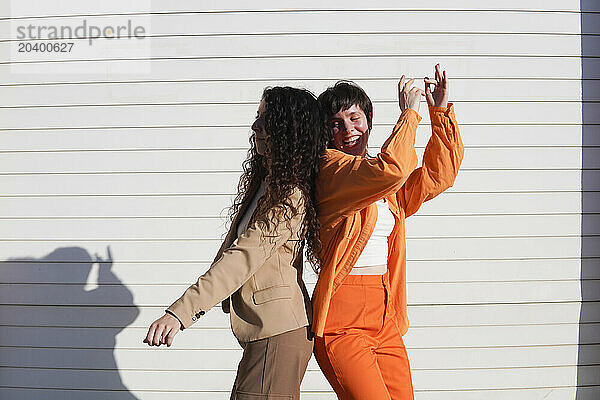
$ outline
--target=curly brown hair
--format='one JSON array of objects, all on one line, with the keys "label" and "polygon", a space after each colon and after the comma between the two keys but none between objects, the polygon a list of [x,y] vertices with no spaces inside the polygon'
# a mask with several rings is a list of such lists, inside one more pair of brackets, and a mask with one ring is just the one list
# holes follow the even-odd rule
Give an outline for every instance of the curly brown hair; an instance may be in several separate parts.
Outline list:
[{"label": "curly brown hair", "polygon": [[319,255],[321,244],[319,232],[320,228],[317,213],[317,204],[315,196],[315,181],[319,171],[319,162],[327,146],[329,131],[324,123],[325,119],[314,94],[307,90],[289,87],[271,87],[265,89],[262,96],[265,106],[265,130],[267,134],[267,144],[264,156],[257,153],[254,135],[250,137],[250,148],[243,164],[243,172],[240,178],[237,195],[229,211],[231,222],[246,199],[264,179],[266,190],[257,207],[255,220],[259,221],[267,219],[267,211],[280,208],[284,219],[288,222],[299,212],[290,202],[289,197],[296,186],[300,189],[304,198],[305,214],[300,231],[301,239],[306,243],[306,257],[316,272],[319,268]]}]

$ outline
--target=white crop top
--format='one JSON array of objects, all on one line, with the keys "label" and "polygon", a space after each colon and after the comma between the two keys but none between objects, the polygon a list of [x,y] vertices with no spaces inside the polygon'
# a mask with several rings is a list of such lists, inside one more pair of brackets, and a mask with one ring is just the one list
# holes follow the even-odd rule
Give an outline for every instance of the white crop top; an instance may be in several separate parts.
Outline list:
[{"label": "white crop top", "polygon": [[358,259],[349,274],[352,275],[382,275],[386,273],[387,269],[388,243],[387,238],[391,233],[395,224],[395,220],[393,215],[389,209],[387,202],[383,199],[376,202],[378,213],[377,221],[372,234]]}]

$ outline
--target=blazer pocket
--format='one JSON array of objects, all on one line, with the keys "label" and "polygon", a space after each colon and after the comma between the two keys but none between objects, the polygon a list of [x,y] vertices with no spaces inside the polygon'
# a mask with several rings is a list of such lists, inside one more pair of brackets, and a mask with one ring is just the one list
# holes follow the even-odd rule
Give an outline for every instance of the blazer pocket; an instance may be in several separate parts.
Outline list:
[{"label": "blazer pocket", "polygon": [[265,289],[260,290],[253,293],[253,301],[255,305],[263,304],[263,303],[275,300],[282,299],[292,299],[292,290],[290,286],[284,285],[278,286],[272,286]]},{"label": "blazer pocket", "polygon": [[292,400],[292,395],[284,395],[264,394],[244,392],[240,391],[236,391],[234,396],[230,398],[237,400],[285,400],[287,399]]}]

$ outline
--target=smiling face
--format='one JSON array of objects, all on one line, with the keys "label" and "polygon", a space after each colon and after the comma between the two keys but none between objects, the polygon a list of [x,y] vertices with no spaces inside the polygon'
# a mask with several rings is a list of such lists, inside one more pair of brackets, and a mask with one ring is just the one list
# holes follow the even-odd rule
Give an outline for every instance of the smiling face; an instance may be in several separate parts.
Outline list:
[{"label": "smiling face", "polygon": [[257,153],[261,155],[265,155],[267,137],[267,133],[265,129],[265,122],[266,104],[263,98],[261,102],[257,111],[257,115],[255,120],[251,127],[251,128],[254,133]]},{"label": "smiling face", "polygon": [[329,122],[330,129],[331,129],[335,148],[348,154],[355,155],[365,156],[367,152],[367,147],[370,130],[371,127],[364,112],[358,105],[355,104],[345,110],[341,110],[332,116]]}]

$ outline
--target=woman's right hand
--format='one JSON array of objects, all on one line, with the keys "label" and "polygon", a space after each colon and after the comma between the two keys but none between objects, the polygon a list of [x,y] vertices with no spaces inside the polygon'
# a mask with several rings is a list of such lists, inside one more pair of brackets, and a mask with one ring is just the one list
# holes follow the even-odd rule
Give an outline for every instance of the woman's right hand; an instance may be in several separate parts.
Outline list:
[{"label": "woman's right hand", "polygon": [[181,325],[180,321],[176,317],[166,312],[162,317],[153,322],[149,328],[147,335],[143,342],[148,344],[150,346],[160,346],[161,344],[165,344],[170,347],[176,334],[179,332]]},{"label": "woman's right hand", "polygon": [[418,113],[419,112],[421,97],[426,95],[423,90],[416,87],[411,87],[414,82],[414,79],[410,79],[409,81],[405,83],[405,77],[403,74],[398,85],[398,96],[399,106],[402,113],[408,108],[412,109]]}]

